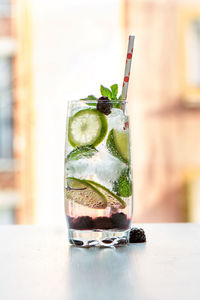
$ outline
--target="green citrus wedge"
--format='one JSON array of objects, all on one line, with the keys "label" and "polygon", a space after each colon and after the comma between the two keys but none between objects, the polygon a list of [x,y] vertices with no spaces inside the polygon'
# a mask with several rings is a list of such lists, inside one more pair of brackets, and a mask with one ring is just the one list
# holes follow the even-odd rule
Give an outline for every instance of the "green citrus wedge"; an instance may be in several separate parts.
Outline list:
[{"label": "green citrus wedge", "polygon": [[78,146],[83,146],[88,145],[97,146],[104,138],[107,132],[108,125],[107,124],[107,120],[104,114],[103,114],[96,109],[88,108],[90,109],[86,109],[79,111],[73,116],[69,119],[68,136],[69,142],[73,147]]},{"label": "green citrus wedge", "polygon": [[127,131],[121,131],[113,129],[109,132],[106,144],[107,148],[112,155],[116,157],[120,160],[125,163],[129,163],[130,157],[129,140],[129,136]]},{"label": "green citrus wedge", "polygon": [[120,209],[122,209],[126,207],[126,205],[125,201],[105,187],[96,182],[89,180],[83,180],[84,183],[88,183],[100,191],[105,197],[107,201],[107,205],[110,206]]},{"label": "green citrus wedge", "polygon": [[105,209],[107,206],[107,201],[104,195],[95,187],[88,182],[86,181],[71,177],[67,177],[67,186],[65,190],[65,196],[67,200],[71,200],[88,207],[98,209]]}]

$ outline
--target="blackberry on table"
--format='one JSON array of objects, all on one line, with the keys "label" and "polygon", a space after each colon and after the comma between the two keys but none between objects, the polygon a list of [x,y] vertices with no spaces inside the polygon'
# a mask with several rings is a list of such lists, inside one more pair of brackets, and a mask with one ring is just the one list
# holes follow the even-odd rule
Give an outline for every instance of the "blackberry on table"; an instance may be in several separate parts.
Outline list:
[{"label": "blackberry on table", "polygon": [[146,242],[146,236],[144,230],[141,228],[131,228],[129,238],[129,242],[132,243],[141,243]]},{"label": "blackberry on table", "polygon": [[108,115],[111,113],[112,105],[112,104],[108,97],[100,97],[98,100],[97,106],[97,110],[98,110],[103,113],[103,114]]}]

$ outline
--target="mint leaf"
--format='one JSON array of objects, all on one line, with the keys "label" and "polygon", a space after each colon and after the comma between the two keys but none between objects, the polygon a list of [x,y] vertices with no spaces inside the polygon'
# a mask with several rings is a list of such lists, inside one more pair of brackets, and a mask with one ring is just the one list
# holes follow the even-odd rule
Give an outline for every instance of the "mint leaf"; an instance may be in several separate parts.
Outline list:
[{"label": "mint leaf", "polygon": [[108,97],[111,101],[112,97],[112,93],[111,90],[107,88],[102,85],[101,84],[100,89],[101,93],[103,97]]},{"label": "mint leaf", "polygon": [[112,107],[115,108],[121,108],[121,101],[117,100],[114,102],[116,103],[112,102]]},{"label": "mint leaf", "polygon": [[127,197],[131,196],[132,192],[132,184],[130,174],[130,172],[129,168],[124,168],[126,169],[123,169],[118,180],[114,182],[113,187],[113,192],[114,190],[117,194],[118,195],[123,197]]},{"label": "mint leaf", "polygon": [[116,108],[121,108],[122,100],[122,95],[120,95],[118,99],[117,98],[114,104],[113,102],[113,107]]},{"label": "mint leaf", "polygon": [[93,95],[88,95],[88,97],[81,99],[79,100],[97,100],[97,98]]},{"label": "mint leaf", "polygon": [[93,96],[95,95],[90,95],[89,94],[88,99],[93,100],[97,100],[97,97]]},{"label": "mint leaf", "polygon": [[112,84],[114,85],[110,86],[112,93],[112,100],[117,100],[118,89],[118,85],[116,84]]},{"label": "mint leaf", "polygon": [[90,145],[85,145],[87,146],[83,146],[77,147],[68,154],[66,159],[67,161],[72,160],[77,160],[83,158],[89,158],[93,156],[94,154],[98,152],[98,151],[94,146]]},{"label": "mint leaf", "polygon": [[[98,100],[96,99],[98,98],[93,95],[87,95],[89,96],[80,100],[82,100],[86,101],[87,100]],[[92,106],[96,106],[96,103],[94,103],[86,102],[87,105]]]}]

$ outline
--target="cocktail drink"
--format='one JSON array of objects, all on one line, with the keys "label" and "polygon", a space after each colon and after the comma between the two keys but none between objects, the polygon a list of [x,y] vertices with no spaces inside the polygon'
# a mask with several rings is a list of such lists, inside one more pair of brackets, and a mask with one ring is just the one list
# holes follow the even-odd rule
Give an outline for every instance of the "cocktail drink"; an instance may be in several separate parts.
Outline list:
[{"label": "cocktail drink", "polygon": [[106,97],[102,97],[98,100],[82,100],[69,102],[68,107],[66,138],[65,169],[65,208],[69,231],[69,237],[71,241],[80,246],[95,241],[108,243],[120,237],[126,238],[131,221],[132,215],[132,186],[131,165],[129,123],[127,113],[126,103],[120,100],[110,100]]},{"label": "cocktail drink", "polygon": [[105,246],[122,245],[128,242],[129,229],[132,216],[132,190],[131,159],[129,125],[129,121],[127,113],[127,103],[126,101],[133,49],[134,41],[134,36],[129,36],[128,48],[122,89],[122,93],[118,98],[118,84],[113,84],[109,89],[101,85],[100,90],[102,96],[100,98],[90,95],[86,98],[81,100],[68,102],[68,108],[66,138],[65,153],[65,209],[69,230],[69,238],[71,243],[76,245],[86,247],[93,246]]}]

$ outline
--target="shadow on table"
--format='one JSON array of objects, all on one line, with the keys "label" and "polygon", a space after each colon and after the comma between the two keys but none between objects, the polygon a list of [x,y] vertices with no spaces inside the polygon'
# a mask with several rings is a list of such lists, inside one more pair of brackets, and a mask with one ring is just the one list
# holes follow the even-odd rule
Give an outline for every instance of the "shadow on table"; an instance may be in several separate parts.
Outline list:
[{"label": "shadow on table", "polygon": [[144,254],[146,245],[144,244],[137,244],[113,249],[106,248],[104,249],[95,248],[85,249],[78,248],[71,246],[69,250],[69,255],[68,284],[68,292],[73,300],[79,299],[87,299],[85,300],[93,299],[97,300],[99,299],[103,300],[112,299],[134,299],[134,295],[137,295],[142,290],[141,285],[141,281],[137,274],[135,266],[138,257]]}]

